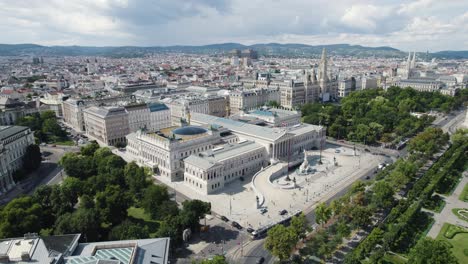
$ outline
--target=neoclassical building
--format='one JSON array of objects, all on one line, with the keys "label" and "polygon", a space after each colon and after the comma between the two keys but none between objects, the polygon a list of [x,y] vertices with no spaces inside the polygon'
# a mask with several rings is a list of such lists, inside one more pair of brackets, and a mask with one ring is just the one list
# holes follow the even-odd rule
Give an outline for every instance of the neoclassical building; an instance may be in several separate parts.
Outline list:
[{"label": "neoclassical building", "polygon": [[162,176],[170,178],[171,181],[183,180],[183,160],[193,154],[213,149],[215,144],[221,143],[221,136],[219,131],[213,129],[209,129],[205,127],[191,126],[184,127],[169,127],[156,132],[150,132],[141,130],[126,136],[127,142],[127,152],[133,156],[139,164],[158,170]]},{"label": "neoclassical building", "polygon": [[225,184],[237,180],[241,177],[248,177],[253,175],[268,164],[268,156],[263,146],[252,141],[243,140],[233,144],[227,144],[198,154],[187,157],[184,161],[185,168],[184,177],[184,183],[199,192],[206,194],[214,193],[224,188]]},{"label": "neoclassical building", "polygon": [[13,188],[15,184],[12,177],[12,173],[22,167],[24,154],[26,153],[26,149],[29,145],[34,144],[34,139],[33,132],[28,127],[18,126],[0,126],[0,195]]},{"label": "neoclassical building", "polygon": [[325,142],[325,129],[320,126],[309,125],[300,123],[282,127],[264,127],[225,118],[198,113],[186,113],[187,118],[181,127],[172,127],[153,132],[141,130],[127,135],[127,154],[141,165],[154,169],[156,173],[173,181],[182,181],[188,186],[203,194],[209,194],[220,191],[226,184],[241,177],[250,177],[264,167],[273,162],[282,161],[301,162],[303,151],[321,147]]}]

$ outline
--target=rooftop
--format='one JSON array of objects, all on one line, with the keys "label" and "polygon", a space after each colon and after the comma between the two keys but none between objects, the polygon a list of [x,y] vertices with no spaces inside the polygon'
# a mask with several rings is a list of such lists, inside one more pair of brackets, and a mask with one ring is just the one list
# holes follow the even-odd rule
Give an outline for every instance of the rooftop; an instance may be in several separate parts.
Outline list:
[{"label": "rooftop", "polygon": [[242,133],[248,135],[250,135],[268,140],[274,141],[280,138],[290,131],[293,134],[298,134],[298,131],[302,132],[311,130],[320,131],[322,128],[319,126],[304,124],[294,126],[290,128],[275,128],[259,126],[229,119],[197,113],[191,113],[191,121],[207,125],[215,125],[224,127],[234,132]]},{"label": "rooftop", "polygon": [[84,110],[84,112],[85,112],[96,115],[102,118],[104,118],[112,115],[116,115],[125,114],[126,112],[125,108],[121,107],[99,107],[93,106]]},{"label": "rooftop", "polygon": [[20,126],[0,126],[0,140],[4,140],[9,137],[21,132],[28,131],[29,129],[28,127]]},{"label": "rooftop", "polygon": [[227,159],[235,157],[240,154],[246,153],[256,149],[263,148],[265,147],[253,141],[245,140],[235,144],[228,144],[212,149],[212,150],[187,157],[184,161],[195,165],[204,169],[208,169],[216,165],[216,163]]},{"label": "rooftop", "polygon": [[28,234],[21,238],[13,238],[0,240],[0,263],[46,263],[69,264],[135,264],[146,263],[163,264],[168,263],[170,238],[143,239],[139,240],[111,241],[88,243],[78,243],[81,234],[61,235],[55,236],[41,237],[36,234]]}]

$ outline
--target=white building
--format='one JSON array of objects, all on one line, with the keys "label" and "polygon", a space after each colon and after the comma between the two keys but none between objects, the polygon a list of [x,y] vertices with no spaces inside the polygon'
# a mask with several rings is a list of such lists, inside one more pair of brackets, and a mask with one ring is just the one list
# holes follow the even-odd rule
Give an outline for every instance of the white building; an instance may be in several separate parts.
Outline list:
[{"label": "white building", "polygon": [[70,126],[75,130],[79,132],[83,132],[85,131],[85,127],[83,111],[84,110],[86,106],[84,100],[68,99],[62,103],[63,120],[66,124]]},{"label": "white building", "polygon": [[288,160],[288,155],[291,160],[300,159],[304,149],[308,150],[320,148],[324,144],[326,139],[324,127],[306,124],[300,124],[289,127],[274,128],[268,127],[264,127],[233,120],[229,119],[216,117],[197,113],[193,113],[191,119],[192,124],[197,125],[203,125],[214,126],[220,128],[225,128],[240,139],[251,140],[264,146],[269,156],[270,160]]},{"label": "white building", "polygon": [[132,104],[124,107],[128,114],[128,125],[130,132],[134,132],[141,129],[146,129],[150,128],[150,111],[149,107],[145,104]]},{"label": "white building", "polygon": [[241,113],[237,116],[230,117],[236,119],[255,119],[264,121],[268,126],[275,127],[288,127],[300,124],[301,122],[301,111],[295,110],[288,110],[280,108],[273,108],[264,106],[260,108],[248,111]]},{"label": "white building", "polygon": [[102,144],[113,146],[119,143],[123,145],[126,141],[125,135],[130,134],[128,118],[128,114],[124,107],[97,107],[93,106],[84,110],[84,118],[86,133],[86,135]]},{"label": "white building", "polygon": [[15,184],[12,177],[12,173],[22,167],[23,161],[23,157],[26,152],[27,147],[32,144],[34,144],[34,137],[32,131],[28,127],[18,126],[1,126],[0,129],[0,195],[13,188]]},{"label": "white building", "polygon": [[252,141],[243,140],[233,144],[226,144],[204,152],[187,157],[184,161],[185,168],[184,179],[184,183],[199,192],[205,194],[210,194],[215,192],[224,188],[225,184],[237,180],[241,177],[248,177],[253,175],[268,164],[268,156],[263,146]]},{"label": "white building", "polygon": [[134,157],[139,164],[149,167],[153,169],[157,169],[162,176],[167,177],[174,181],[183,179],[183,160],[190,155],[213,149],[215,144],[219,144],[221,141],[220,131],[194,126],[187,126],[185,127],[171,127],[155,132],[139,131],[127,135],[127,152]]},{"label": "white building", "polygon": [[170,127],[172,123],[171,118],[171,112],[169,108],[164,104],[160,103],[150,103],[148,104],[149,112],[149,118],[150,120],[148,129],[151,131],[157,131],[164,128]]},{"label": "white building", "polygon": [[279,103],[281,96],[280,91],[278,87],[263,89],[241,90],[237,90],[232,92],[229,97],[230,114],[237,114],[242,111],[254,109],[264,105],[270,101],[275,101]]},{"label": "white building", "polygon": [[172,124],[178,127],[181,123],[181,119],[188,119],[188,117],[184,115],[187,111],[206,114],[209,114],[209,106],[208,101],[205,97],[195,96],[189,96],[191,97],[179,98],[172,101],[168,104],[171,111]]},{"label": "white building", "polygon": [[411,79],[407,79],[396,81],[395,85],[403,88],[410,87],[418,91],[422,91],[431,92],[438,91],[444,87],[443,83],[432,78],[409,78]]}]

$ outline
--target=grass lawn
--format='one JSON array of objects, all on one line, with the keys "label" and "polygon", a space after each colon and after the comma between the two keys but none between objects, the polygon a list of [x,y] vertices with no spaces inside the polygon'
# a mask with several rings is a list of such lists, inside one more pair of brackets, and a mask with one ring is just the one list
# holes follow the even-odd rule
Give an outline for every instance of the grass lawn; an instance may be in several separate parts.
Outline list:
[{"label": "grass lawn", "polygon": [[459,200],[466,202],[468,202],[468,185],[467,183],[464,187],[464,188],[461,194],[460,195]]},{"label": "grass lawn", "polygon": [[127,211],[129,217],[134,219],[133,220],[147,226],[150,232],[150,237],[154,238],[158,229],[159,225],[158,221],[152,219],[150,215],[146,214],[142,208],[130,207]]},{"label": "grass lawn", "polygon": [[64,140],[66,141],[61,141],[53,142],[52,144],[60,145],[65,146],[75,146],[75,142],[70,140]]},{"label": "grass lawn", "polygon": [[[445,222],[443,226],[437,237],[437,239],[448,241],[452,246],[452,251],[460,263],[468,263],[468,229],[460,229],[456,226],[446,223]],[[454,229],[458,229],[464,233],[458,233],[454,235],[451,239],[448,238],[444,235],[448,232],[450,237],[450,233],[453,233]]]},{"label": "grass lawn", "polygon": [[[468,222],[468,209],[466,208],[453,208],[452,211],[452,213],[456,215],[458,218],[467,222]],[[459,213],[460,209],[463,212]]]},{"label": "grass lawn", "polygon": [[407,263],[407,260],[404,258],[398,255],[386,253],[383,258],[383,263],[401,264],[403,264]]},{"label": "grass lawn", "polygon": [[133,217],[134,219],[138,219],[142,220],[146,222],[158,222],[154,220],[152,220],[150,215],[146,214],[142,208],[130,207],[127,211],[129,217]]}]

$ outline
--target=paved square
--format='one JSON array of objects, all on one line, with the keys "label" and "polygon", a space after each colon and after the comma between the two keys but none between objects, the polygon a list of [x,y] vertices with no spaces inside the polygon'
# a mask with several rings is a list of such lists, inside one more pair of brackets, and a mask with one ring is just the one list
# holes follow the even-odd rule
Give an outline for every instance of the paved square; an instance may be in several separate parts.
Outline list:
[{"label": "paved square", "polygon": [[[251,227],[255,229],[278,221],[292,213],[298,211],[310,210],[313,206],[338,192],[351,184],[365,173],[375,168],[387,158],[383,156],[375,155],[368,152],[359,151],[353,156],[353,149],[329,144],[322,152],[323,165],[314,166],[320,155],[319,151],[307,151],[311,167],[318,170],[314,173],[307,175],[297,175],[290,171],[290,178],[296,178],[296,188],[287,189],[287,186],[282,186],[285,176],[270,181],[270,176],[287,164],[279,163],[266,168],[255,177],[255,189],[252,183],[252,177],[247,178],[243,181],[236,181],[226,185],[221,192],[209,195],[200,194],[182,182],[169,182],[167,177],[153,176],[158,180],[164,183],[190,198],[211,202],[213,213],[226,216],[230,220],[236,221],[244,227]],[[257,207],[256,196],[260,196],[260,202],[267,212],[263,214]],[[289,213],[281,216],[278,211],[286,209]],[[337,165],[333,162],[335,156]]]}]

